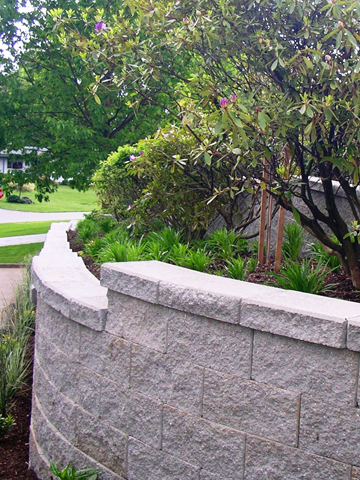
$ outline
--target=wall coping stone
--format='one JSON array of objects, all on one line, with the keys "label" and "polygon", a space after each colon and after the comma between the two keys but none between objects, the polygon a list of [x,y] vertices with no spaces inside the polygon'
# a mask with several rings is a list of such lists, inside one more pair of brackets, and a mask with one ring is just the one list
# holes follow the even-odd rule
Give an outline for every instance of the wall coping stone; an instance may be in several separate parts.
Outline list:
[{"label": "wall coping stone", "polygon": [[[156,261],[110,264],[104,264],[101,268],[101,285],[123,294],[128,294],[139,299],[195,314],[211,317],[221,321],[238,324],[263,331],[339,348],[349,348],[360,352],[360,304],[352,302],[293,291],[282,290],[278,288],[219,277]],[[258,321],[256,311],[259,307],[268,309],[269,314],[268,319]],[[288,313],[294,315],[295,320],[290,326]],[[351,327],[348,332],[349,323]]]},{"label": "wall coping stone", "polygon": [[100,282],[87,270],[81,258],[75,253],[70,250],[66,237],[66,232],[70,226],[70,222],[52,223],[46,238],[45,244],[39,255],[33,258],[32,265],[32,281],[39,297],[53,308],[69,318],[98,331],[104,330],[108,305],[107,294],[107,288],[100,286]]}]

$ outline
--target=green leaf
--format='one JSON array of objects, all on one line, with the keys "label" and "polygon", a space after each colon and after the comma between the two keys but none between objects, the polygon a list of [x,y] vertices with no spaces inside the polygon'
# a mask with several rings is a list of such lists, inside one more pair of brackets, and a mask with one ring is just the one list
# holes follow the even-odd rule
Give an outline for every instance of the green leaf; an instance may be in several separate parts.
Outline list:
[{"label": "green leaf", "polygon": [[338,50],[341,44],[342,38],[343,35],[342,30],[340,30],[337,36],[336,41],[336,47]]},{"label": "green leaf", "polygon": [[292,207],[292,210],[293,216],[296,222],[301,225],[300,215],[298,211],[294,208],[296,207]]},{"label": "green leaf", "polygon": [[236,126],[241,128],[243,125],[240,119],[234,116],[232,116],[234,122]]},{"label": "green leaf", "polygon": [[357,47],[357,42],[355,38],[349,30],[345,30],[346,35],[348,39],[353,46]]},{"label": "green leaf", "polygon": [[258,122],[261,129],[264,130],[266,129],[267,121],[267,117],[265,113],[264,112],[260,112],[258,115]]},{"label": "green leaf", "polygon": [[94,98],[97,104],[101,105],[101,100],[97,94],[94,94]]},{"label": "green leaf", "polygon": [[209,166],[211,165],[212,159],[211,154],[210,156],[208,152],[205,152],[204,155],[204,159],[205,163]]},{"label": "green leaf", "polygon": [[248,142],[248,138],[244,130],[243,129],[239,129],[239,133],[243,144],[244,148],[247,149],[249,148]]},{"label": "green leaf", "polygon": [[313,69],[313,63],[306,57],[303,58],[304,62],[309,69]]},{"label": "green leaf", "polygon": [[278,59],[277,59],[272,63],[271,68],[271,70],[274,71],[277,67],[278,63]]},{"label": "green leaf", "polygon": [[219,135],[221,132],[223,128],[223,122],[222,117],[217,123],[215,126],[215,134]]}]

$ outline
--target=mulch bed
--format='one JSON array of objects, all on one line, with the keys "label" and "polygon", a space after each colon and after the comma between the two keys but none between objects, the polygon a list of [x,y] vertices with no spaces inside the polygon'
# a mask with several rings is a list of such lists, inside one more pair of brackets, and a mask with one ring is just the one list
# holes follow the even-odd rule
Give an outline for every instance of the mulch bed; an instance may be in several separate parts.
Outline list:
[{"label": "mulch bed", "polygon": [[[321,295],[323,296],[342,299],[360,303],[360,291],[355,290],[352,285],[351,281],[342,268],[337,272],[331,272],[326,277],[325,284],[335,284],[331,291],[325,292]],[[258,266],[255,271],[247,277],[246,281],[253,283],[269,285],[274,282],[268,272],[274,271],[274,264],[270,263],[269,265],[262,266]],[[96,264],[91,257],[81,256],[87,269],[96,276],[96,278],[100,279],[100,266]],[[70,230],[68,233],[68,239],[71,249],[75,252],[83,251],[83,245],[79,242],[75,231]]]}]

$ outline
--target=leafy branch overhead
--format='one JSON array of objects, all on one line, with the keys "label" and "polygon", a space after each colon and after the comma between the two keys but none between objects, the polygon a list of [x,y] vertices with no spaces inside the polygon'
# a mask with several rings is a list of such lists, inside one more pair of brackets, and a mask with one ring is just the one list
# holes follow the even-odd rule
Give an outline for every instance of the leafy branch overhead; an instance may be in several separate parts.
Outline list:
[{"label": "leafy branch overhead", "polygon": [[[225,0],[208,0],[197,2],[125,0],[119,14],[110,16],[104,8],[94,18],[83,8],[82,17],[84,24],[93,26],[89,35],[83,36],[73,27],[79,13],[59,11],[53,12],[64,45],[78,52],[79,56],[97,73],[92,87],[100,99],[110,87],[125,90],[130,83],[133,87],[134,102],[145,99],[161,106],[184,124],[197,140],[197,161],[211,168],[215,162],[226,162],[230,155],[236,159],[229,164],[227,188],[214,190],[213,197],[231,192],[236,196],[239,170],[247,183],[241,187],[251,190],[256,180],[274,196],[279,204],[293,212],[301,224],[341,260],[356,286],[360,288],[359,243],[350,241],[349,227],[337,205],[336,187],[346,199],[354,221],[359,221],[360,204],[355,189],[359,181],[359,79],[360,65],[358,55],[360,8],[358,1],[316,0],[311,2],[256,0],[240,2]],[[320,177],[325,196],[324,205],[319,204],[310,188],[313,176]],[[284,167],[284,148],[290,149],[290,166]],[[270,181],[260,177],[263,166],[268,170]],[[199,135],[199,125],[208,129],[208,135]],[[107,28],[95,29],[95,22],[102,22]]]}]

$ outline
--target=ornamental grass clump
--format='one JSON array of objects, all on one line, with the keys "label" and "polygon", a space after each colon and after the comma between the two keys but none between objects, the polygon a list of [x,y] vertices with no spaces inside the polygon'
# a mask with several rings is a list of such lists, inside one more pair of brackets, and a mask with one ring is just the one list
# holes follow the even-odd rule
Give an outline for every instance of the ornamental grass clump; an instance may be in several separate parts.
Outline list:
[{"label": "ornamental grass clump", "polygon": [[312,257],[318,262],[329,267],[332,271],[337,272],[339,271],[342,265],[340,259],[336,256],[327,252],[322,244],[318,242],[315,242],[310,245],[310,252]]},{"label": "ornamental grass clump", "polygon": [[303,238],[304,232],[302,228],[299,224],[295,223],[290,223],[284,227],[285,238],[282,249],[284,257],[288,259],[295,260],[299,259],[304,243]]},{"label": "ornamental grass clump", "polygon": [[271,284],[274,286],[278,286],[287,290],[292,290],[314,294],[320,294],[332,289],[333,285],[331,284],[325,284],[325,278],[328,272],[328,270],[323,264],[319,263],[315,265],[310,259],[305,259],[299,262],[287,259],[283,268],[281,268],[279,273],[269,272],[269,273],[274,279],[276,281]]},{"label": "ornamental grass clump", "polygon": [[27,382],[29,377],[31,366],[31,358],[29,345],[34,326],[34,308],[30,296],[30,261],[28,261],[25,274],[22,282],[17,289],[14,303],[4,310],[0,323],[0,437],[6,434],[14,423],[13,419],[9,411],[11,407],[11,402],[15,396],[28,386]]},{"label": "ornamental grass clump", "polygon": [[224,228],[211,232],[205,243],[207,251],[208,249],[212,254],[225,261],[232,261],[233,258],[237,256],[248,252],[248,241],[242,238],[233,230],[228,231]]}]

